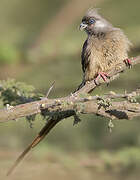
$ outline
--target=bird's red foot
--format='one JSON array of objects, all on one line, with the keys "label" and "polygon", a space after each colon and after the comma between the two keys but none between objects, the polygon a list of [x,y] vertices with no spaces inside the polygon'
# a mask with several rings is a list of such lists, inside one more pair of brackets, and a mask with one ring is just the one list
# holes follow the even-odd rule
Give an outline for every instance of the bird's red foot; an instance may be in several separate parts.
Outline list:
[{"label": "bird's red foot", "polygon": [[125,59],[124,62],[126,65],[127,66],[130,68],[132,68],[132,64],[130,59]]},{"label": "bird's red foot", "polygon": [[101,73],[98,73],[96,78],[95,81],[96,85],[98,81],[100,77],[101,78],[106,82],[108,77],[109,78],[110,78],[108,74],[104,72],[99,72]]}]

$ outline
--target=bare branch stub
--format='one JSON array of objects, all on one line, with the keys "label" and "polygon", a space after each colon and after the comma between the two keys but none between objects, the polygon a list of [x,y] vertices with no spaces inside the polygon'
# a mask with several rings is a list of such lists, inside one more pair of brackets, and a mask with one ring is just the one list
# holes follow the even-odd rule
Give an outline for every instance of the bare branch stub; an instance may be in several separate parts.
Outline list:
[{"label": "bare branch stub", "polygon": [[55,82],[56,81],[54,81],[48,91],[46,95],[46,97],[47,99],[54,86]]}]

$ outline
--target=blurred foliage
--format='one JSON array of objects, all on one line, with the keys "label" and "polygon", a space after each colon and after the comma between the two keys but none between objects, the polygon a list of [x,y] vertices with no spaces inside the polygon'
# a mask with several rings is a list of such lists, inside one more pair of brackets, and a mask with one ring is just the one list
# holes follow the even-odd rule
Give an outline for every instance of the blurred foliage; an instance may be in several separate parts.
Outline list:
[{"label": "blurred foliage", "polygon": [[120,151],[110,153],[106,151],[100,152],[100,156],[104,163],[104,169],[109,171],[123,173],[131,173],[135,170],[138,170],[140,167],[140,148],[138,147],[131,147],[127,148],[126,148],[119,150]]},{"label": "blurred foliage", "polygon": [[17,48],[9,44],[7,45],[2,44],[1,46],[0,44],[0,64],[10,64],[17,63],[20,59],[19,53],[17,49],[15,49]]}]

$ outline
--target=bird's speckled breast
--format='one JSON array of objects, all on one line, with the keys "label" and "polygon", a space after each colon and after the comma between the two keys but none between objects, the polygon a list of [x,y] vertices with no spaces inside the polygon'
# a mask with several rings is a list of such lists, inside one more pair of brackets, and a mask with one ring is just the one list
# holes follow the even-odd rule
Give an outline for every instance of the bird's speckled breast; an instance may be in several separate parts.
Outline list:
[{"label": "bird's speckled breast", "polygon": [[120,29],[116,29],[113,31],[109,32],[105,34],[101,34],[100,36],[92,36],[88,37],[88,38],[85,49],[84,47],[83,50],[83,57],[82,62],[83,60],[83,66],[85,65],[84,70],[85,68],[84,79],[87,81],[89,81],[96,77],[99,72],[107,72],[112,69],[112,67],[119,65],[123,63],[124,59],[128,58],[127,52],[129,48],[130,43],[126,37]]}]

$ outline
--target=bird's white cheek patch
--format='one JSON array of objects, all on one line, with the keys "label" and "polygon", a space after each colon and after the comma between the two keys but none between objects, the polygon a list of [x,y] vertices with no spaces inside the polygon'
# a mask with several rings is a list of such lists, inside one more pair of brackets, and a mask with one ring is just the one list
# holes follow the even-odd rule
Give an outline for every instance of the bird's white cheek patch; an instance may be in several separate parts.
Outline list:
[{"label": "bird's white cheek patch", "polygon": [[99,21],[96,21],[95,26],[95,27],[99,28],[103,28],[105,26],[103,22]]}]

